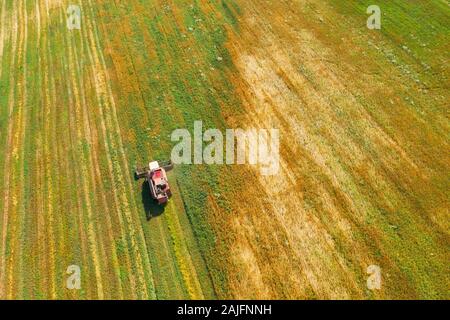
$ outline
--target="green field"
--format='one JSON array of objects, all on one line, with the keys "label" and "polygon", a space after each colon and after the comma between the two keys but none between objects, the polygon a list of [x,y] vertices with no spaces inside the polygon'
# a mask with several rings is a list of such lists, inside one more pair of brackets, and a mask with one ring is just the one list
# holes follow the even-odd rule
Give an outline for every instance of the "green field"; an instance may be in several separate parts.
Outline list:
[{"label": "green field", "polygon": [[[382,30],[367,30],[367,8],[372,1],[306,0],[259,1],[255,0],[80,0],[0,0],[0,299],[220,299],[224,298],[295,299],[324,299],[450,298],[449,176],[449,67],[450,13],[447,1],[381,1]],[[143,182],[133,180],[133,169],[154,160],[169,159],[172,150],[171,133],[180,127],[192,130],[196,120],[202,120],[205,128],[281,128],[281,192],[272,192],[266,179],[250,166],[178,165],[169,176],[174,195],[166,209],[154,205]],[[384,287],[376,292],[366,289],[367,265],[381,265]],[[81,30],[69,30],[66,24],[68,4],[81,6]],[[81,266],[81,290],[66,289],[67,268],[71,265]]]}]

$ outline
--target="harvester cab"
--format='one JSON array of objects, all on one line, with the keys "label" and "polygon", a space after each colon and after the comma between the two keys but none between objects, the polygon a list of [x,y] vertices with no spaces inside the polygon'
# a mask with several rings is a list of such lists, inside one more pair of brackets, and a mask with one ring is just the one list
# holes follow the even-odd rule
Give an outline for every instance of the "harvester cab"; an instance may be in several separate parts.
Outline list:
[{"label": "harvester cab", "polygon": [[148,167],[145,167],[140,169],[136,169],[135,174],[135,179],[138,180],[144,178],[149,185],[150,193],[151,197],[158,202],[159,205],[165,205],[168,201],[171,196],[171,191],[166,172],[173,169],[173,165],[171,161],[167,161],[163,162],[154,161],[149,163]]}]

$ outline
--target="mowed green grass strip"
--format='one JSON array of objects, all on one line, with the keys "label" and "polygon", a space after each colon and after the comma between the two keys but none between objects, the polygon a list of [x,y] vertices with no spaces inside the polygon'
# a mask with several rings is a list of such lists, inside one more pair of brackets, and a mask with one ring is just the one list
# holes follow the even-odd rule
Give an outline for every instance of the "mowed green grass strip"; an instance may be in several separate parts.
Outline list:
[{"label": "mowed green grass strip", "polygon": [[[26,49],[28,44],[25,40],[28,30],[23,22],[17,26],[17,38],[16,47],[11,49],[16,51],[15,67],[9,69],[9,82],[14,78],[15,88],[4,94],[9,100],[3,109],[9,113],[9,108],[12,107],[12,112],[7,119],[5,125],[11,129],[10,134],[13,144],[5,143],[6,149],[3,153],[9,157],[9,166],[4,177],[9,174],[9,194],[13,196],[7,200],[8,205],[3,213],[7,213],[9,218],[2,223],[2,227],[6,235],[7,243],[9,247],[3,248],[5,262],[2,277],[4,281],[1,294],[6,297],[12,298],[23,294],[22,288],[24,281],[24,277],[19,278],[15,284],[11,281],[13,270],[23,270],[22,257],[24,250],[24,245],[20,240],[25,232],[26,227],[25,212],[25,207],[30,195],[27,191],[29,190],[28,184],[25,184],[25,179],[29,179],[29,158],[24,156],[25,152],[31,152],[31,145],[28,140],[31,129],[28,124],[29,110],[28,106],[29,100],[26,90],[30,80],[29,74],[27,69],[31,59]],[[14,18],[26,21],[27,13],[27,8],[25,3],[18,4],[13,8],[11,3],[2,5],[5,10],[12,10],[10,26]],[[2,19],[6,20],[6,12]],[[6,132],[1,136],[8,136]],[[6,187],[6,183],[4,183],[4,193]],[[7,38],[11,34],[6,34]],[[31,276],[28,274],[23,276]]]},{"label": "mowed green grass strip", "polygon": [[[100,226],[106,225],[104,217],[109,213],[99,207],[100,198],[96,192],[97,186],[92,176],[92,164],[85,140],[90,138],[86,126],[86,113],[80,107],[81,86],[78,78],[74,46],[66,27],[65,7],[46,8],[44,2],[40,3],[40,10],[34,11],[34,1],[20,2],[21,7],[13,15],[11,1],[6,6],[8,13],[4,16],[24,23],[20,26],[21,46],[17,49],[28,48],[15,60],[13,51],[4,55],[9,61],[17,61],[17,66],[11,71],[5,63],[2,74],[2,110],[2,139],[6,139],[8,125],[16,124],[13,133],[16,143],[2,154],[2,164],[4,169],[4,155],[12,156],[11,148],[17,148],[19,156],[14,161],[11,172],[2,172],[2,186],[6,174],[11,176],[10,193],[11,201],[14,205],[8,214],[14,219],[8,219],[7,233],[7,246],[3,247],[6,261],[5,290],[2,294],[17,298],[97,298],[104,291],[104,297],[124,297],[116,294],[117,281],[110,281],[108,274],[118,271],[110,267],[107,260],[115,254],[108,254],[106,233]],[[66,268],[72,264],[80,265],[82,272],[82,291],[70,292],[65,288]],[[10,88],[14,88],[13,117],[7,117]],[[147,297],[145,286],[138,291],[137,297]],[[41,15],[46,24],[38,25],[35,14]],[[16,72],[14,79],[22,79],[11,84],[10,72]],[[134,271],[134,267],[130,265],[125,271],[131,275]],[[134,297],[133,291],[129,291],[128,297]],[[38,41],[37,27],[41,28]],[[100,284],[105,290],[99,289]],[[119,172],[125,171],[120,167]],[[99,276],[107,278],[102,280]]]},{"label": "mowed green grass strip", "polygon": [[[204,209],[205,193],[199,190],[215,189],[216,169],[199,168],[194,176],[189,167],[175,171],[177,176],[192,175],[180,189],[184,196],[197,202],[186,215],[179,193],[163,215],[148,222],[142,198],[141,182],[130,188],[132,164],[169,157],[171,145],[167,135],[177,127],[192,127],[193,121],[201,119],[213,126],[221,125],[219,104],[229,99],[221,92],[209,97],[214,84],[211,80],[199,82],[196,64],[183,61],[175,55],[174,49],[181,50],[175,43],[181,34],[171,24],[183,29],[199,17],[208,20],[217,36],[197,34],[190,40],[203,46],[195,49],[195,57],[210,70],[221,69],[216,57],[227,56],[222,47],[225,37],[222,21],[215,27],[215,16],[205,17],[197,4],[187,13],[182,2],[172,9],[180,16],[163,21],[158,17],[152,20],[145,15],[135,15],[126,26],[132,30],[128,38],[120,44],[120,52],[126,52],[125,59],[139,70],[145,65],[158,69],[169,93],[157,97],[164,90],[141,71],[130,79],[138,84],[126,98],[132,97],[143,112],[129,107],[130,99],[122,100],[120,85],[123,78],[114,78],[113,59],[105,53],[113,40],[108,28],[107,14],[117,9],[120,15],[128,15],[112,5],[104,11],[91,1],[82,8],[89,31],[68,31],[65,26],[65,6],[46,7],[43,1],[37,8],[34,2],[28,2],[27,12],[42,17],[39,35],[36,24],[29,24],[26,53],[27,77],[33,85],[26,92],[18,90],[27,100],[31,111],[24,121],[27,135],[32,136],[21,149],[23,156],[15,164],[14,172],[21,172],[14,181],[14,193],[24,198],[21,214],[14,219],[14,228],[21,231],[13,243],[14,255],[12,261],[18,268],[8,265],[11,279],[16,279],[12,294],[28,298],[52,298],[151,297],[154,289],[158,298],[212,298],[216,294],[196,237],[200,234],[200,247],[204,249],[212,243],[213,238],[204,237],[210,232]],[[82,267],[82,291],[68,291],[65,287],[66,267],[76,263]],[[157,51],[159,59],[147,58],[136,44],[126,42],[140,40],[144,33],[146,46]],[[109,76],[102,75],[107,84],[99,90],[95,72],[105,73]],[[136,118],[151,114],[148,119],[137,124],[128,116],[130,108]],[[129,132],[137,133],[141,141],[128,142]],[[114,99],[118,101],[119,127],[115,118]],[[197,117],[204,108],[211,108],[205,117]],[[215,72],[221,82],[225,77],[219,70]],[[135,2],[135,10],[148,5]],[[104,67],[102,59],[106,59],[108,70],[96,69]],[[183,76],[182,69],[188,65],[191,69]],[[174,189],[178,194],[177,179],[173,178]],[[19,183],[28,186],[20,192]],[[183,51],[183,59],[192,55]],[[158,42],[166,34],[167,41]],[[153,114],[159,114],[160,119],[155,120]],[[171,111],[178,119],[173,121]],[[127,146],[122,154],[122,145]],[[25,269],[30,270],[30,279]]]},{"label": "mowed green grass strip", "polygon": [[[36,194],[32,193],[33,186],[37,184],[37,178],[39,174],[34,168],[38,157],[38,135],[34,134],[37,131],[39,124],[38,120],[39,108],[33,107],[39,104],[39,93],[40,75],[38,71],[39,64],[37,55],[32,53],[38,51],[37,31],[33,28],[29,28],[27,34],[27,49],[25,53],[25,58],[27,67],[26,71],[27,85],[27,101],[25,105],[28,113],[27,126],[25,133],[25,141],[23,149],[24,154],[23,167],[22,171],[24,183],[22,190],[24,194],[21,216],[21,226],[20,235],[21,243],[20,258],[17,267],[21,274],[20,280],[16,282],[17,286],[15,290],[18,297],[23,297],[26,299],[32,298],[32,291],[26,284],[32,283],[33,274],[29,272],[29,265],[32,265],[35,260],[36,255],[32,254],[35,248],[22,239],[32,238],[36,236],[37,215],[33,215],[27,218],[27,213],[31,211],[36,200]],[[34,4],[28,1],[25,8],[27,17],[34,12]],[[35,245],[35,242],[30,243]]]},{"label": "mowed green grass strip", "polygon": [[[9,120],[9,125],[15,124],[11,129],[12,146],[7,143],[9,149],[8,153],[11,162],[6,174],[10,175],[9,182],[9,190],[11,197],[5,212],[9,217],[5,230],[7,243],[10,248],[7,252],[2,279],[4,280],[2,290],[2,296],[9,298],[13,298],[23,294],[22,288],[23,280],[23,276],[15,282],[11,280],[16,269],[22,270],[21,258],[24,250],[24,246],[21,240],[25,227],[24,223],[26,195],[24,193],[25,186],[24,182],[25,178],[20,172],[28,172],[28,163],[24,156],[25,150],[29,150],[30,145],[26,143],[27,134],[29,134],[28,120],[29,114],[27,106],[28,100],[26,88],[29,80],[27,72],[28,62],[26,37],[28,29],[23,21],[18,27],[18,38],[16,49],[17,60],[16,69],[13,71],[16,85],[15,90],[11,92],[13,98],[8,102],[13,105],[12,116]],[[27,9],[24,2],[16,5],[12,17],[26,22],[27,14]]]},{"label": "mowed green grass strip", "polygon": [[[1,30],[4,38],[3,41],[2,59],[0,62],[2,65],[2,71],[0,75],[0,142],[3,150],[0,153],[0,193],[1,195],[0,208],[2,215],[0,222],[0,233],[3,238],[3,231],[5,230],[3,213],[5,209],[5,204],[4,197],[6,190],[5,180],[9,173],[4,170],[7,159],[7,154],[6,150],[8,138],[8,125],[11,120],[9,112],[9,98],[11,87],[10,80],[11,72],[14,67],[14,56],[12,50],[12,43],[9,30],[10,18],[9,14],[11,10],[11,6],[12,2],[3,1],[1,5],[1,26],[5,28]],[[0,246],[0,252],[6,256],[6,248]],[[4,297],[5,293],[1,293],[1,297]]]}]

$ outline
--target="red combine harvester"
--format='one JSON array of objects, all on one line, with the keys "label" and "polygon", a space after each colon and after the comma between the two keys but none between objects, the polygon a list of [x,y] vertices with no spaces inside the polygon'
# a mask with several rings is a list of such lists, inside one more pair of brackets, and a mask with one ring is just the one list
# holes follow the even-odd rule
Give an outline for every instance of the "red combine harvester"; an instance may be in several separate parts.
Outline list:
[{"label": "red combine harvester", "polygon": [[149,185],[151,197],[157,201],[159,205],[165,205],[168,201],[171,196],[171,191],[166,172],[173,169],[173,165],[171,161],[162,162],[154,161],[149,163],[148,167],[143,168],[135,170],[135,176],[136,180],[140,179],[145,178]]}]

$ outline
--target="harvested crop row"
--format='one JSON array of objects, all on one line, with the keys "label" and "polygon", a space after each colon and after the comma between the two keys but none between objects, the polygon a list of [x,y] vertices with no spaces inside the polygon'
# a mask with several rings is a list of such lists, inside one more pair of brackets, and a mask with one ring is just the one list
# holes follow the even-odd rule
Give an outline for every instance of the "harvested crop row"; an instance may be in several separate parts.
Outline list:
[{"label": "harvested crop row", "polygon": [[[157,295],[162,298],[203,298],[204,283],[197,278],[197,272],[206,273],[187,219],[181,218],[185,214],[181,200],[167,208],[167,214],[171,218],[161,217],[148,223],[141,201],[141,186],[132,182],[130,159],[123,142],[124,123],[119,122],[120,108],[128,107],[117,103],[116,81],[122,81],[108,65],[105,48],[110,46],[103,18],[99,16],[101,4],[88,1],[82,4],[83,22],[82,30],[69,30],[66,25],[68,1],[2,1],[0,5],[2,66],[0,76],[2,80],[1,93],[8,93],[8,99],[2,99],[2,117],[1,136],[5,141],[2,160],[2,206],[0,280],[0,296],[6,298],[127,298],[152,299]],[[81,290],[76,291],[66,289],[67,269],[71,264],[81,267]],[[152,152],[141,155],[146,161],[151,160]],[[155,285],[154,273],[159,275]]]}]

